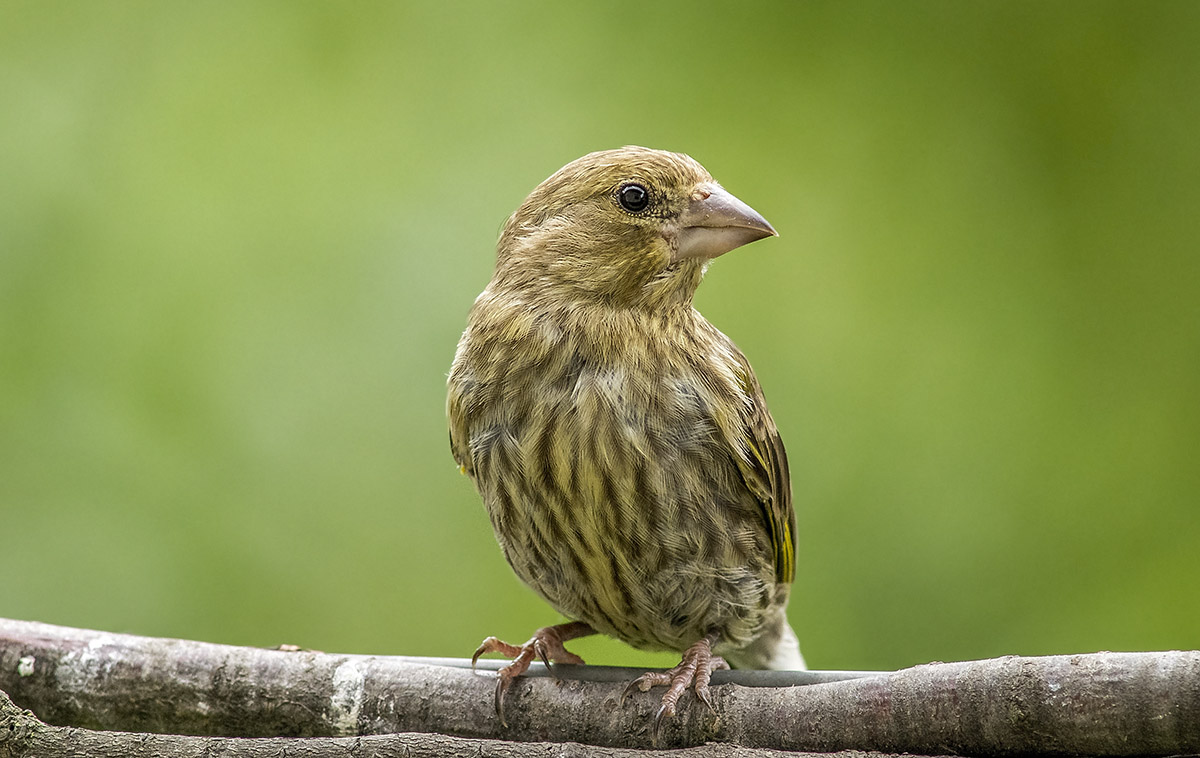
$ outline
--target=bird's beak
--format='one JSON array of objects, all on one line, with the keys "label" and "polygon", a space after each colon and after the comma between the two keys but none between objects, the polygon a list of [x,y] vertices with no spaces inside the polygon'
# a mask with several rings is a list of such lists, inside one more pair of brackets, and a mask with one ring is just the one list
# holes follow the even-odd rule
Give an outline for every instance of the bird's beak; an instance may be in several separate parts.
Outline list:
[{"label": "bird's beak", "polygon": [[693,258],[711,259],[743,245],[770,236],[777,236],[776,231],[758,212],[713,182],[706,182],[696,186],[689,205],[679,217],[676,259]]}]

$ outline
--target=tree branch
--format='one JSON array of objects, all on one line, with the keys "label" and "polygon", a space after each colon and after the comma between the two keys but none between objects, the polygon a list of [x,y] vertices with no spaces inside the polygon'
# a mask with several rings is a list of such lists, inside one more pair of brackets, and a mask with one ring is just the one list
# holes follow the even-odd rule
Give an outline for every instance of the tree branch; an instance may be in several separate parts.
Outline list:
[{"label": "tree branch", "polygon": [[[648,752],[642,750],[585,746],[574,743],[522,742],[476,739],[417,733],[306,739],[205,737],[98,731],[45,725],[29,711],[21,711],[0,691],[0,758],[75,758],[79,756],[125,758],[279,758],[283,756],[305,756],[309,758],[441,758],[461,755],[476,758],[543,758],[586,755],[602,758],[647,758]],[[652,753],[679,758],[829,758],[827,754],[800,754],[715,743],[704,746]],[[897,755],[857,752],[842,754],[847,758],[905,758]]]},{"label": "tree branch", "polygon": [[[181,735],[330,738],[417,731],[473,740],[458,747],[482,752],[519,749],[499,740],[583,744],[632,749],[651,748],[651,729],[658,696],[635,693],[624,708],[618,705],[623,683],[523,677],[514,685],[506,705],[509,729],[500,725],[492,709],[493,676],[414,659],[267,650],[78,630],[27,622],[0,620],[0,688],[51,725]],[[799,687],[746,687],[714,681],[714,711],[686,699],[677,719],[664,724],[660,745],[678,747],[722,743],[759,749],[831,751],[852,749],[933,754],[987,755],[1021,753],[1118,755],[1200,753],[1200,652],[1106,653],[927,665],[866,678],[849,679]],[[555,667],[563,675],[604,672],[600,667]],[[161,745],[168,738],[135,736]],[[290,751],[312,743],[290,741]],[[0,729],[0,757],[6,743]]]}]

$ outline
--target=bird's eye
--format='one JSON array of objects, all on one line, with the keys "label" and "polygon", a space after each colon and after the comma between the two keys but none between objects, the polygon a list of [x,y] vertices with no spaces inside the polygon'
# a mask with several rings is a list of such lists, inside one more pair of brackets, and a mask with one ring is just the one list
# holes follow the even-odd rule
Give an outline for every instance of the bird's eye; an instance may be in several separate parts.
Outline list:
[{"label": "bird's eye", "polygon": [[623,209],[631,213],[638,213],[646,209],[649,204],[650,197],[646,188],[640,184],[636,183],[629,183],[622,186],[617,193],[618,201]]}]

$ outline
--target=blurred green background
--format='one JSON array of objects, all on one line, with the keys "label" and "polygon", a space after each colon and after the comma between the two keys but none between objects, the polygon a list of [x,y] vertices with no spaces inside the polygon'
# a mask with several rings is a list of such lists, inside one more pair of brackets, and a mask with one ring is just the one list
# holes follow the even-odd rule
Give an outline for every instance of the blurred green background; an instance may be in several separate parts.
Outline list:
[{"label": "blurred green background", "polygon": [[[612,3],[574,4],[204,2],[3,3],[0,22],[0,615],[117,631],[259,645],[290,643],[332,651],[465,656],[489,633],[517,641],[559,617],[517,581],[503,561],[476,493],[448,455],[443,382],[470,303],[488,279],[501,222],[542,178],[582,153],[632,142],[691,153],[782,233],[714,264],[696,304],[752,358],[789,448],[802,544],[791,616],[814,668],[876,668],[1001,655],[1200,647],[1200,3]],[[574,645],[592,663],[672,663],[594,638]]]}]

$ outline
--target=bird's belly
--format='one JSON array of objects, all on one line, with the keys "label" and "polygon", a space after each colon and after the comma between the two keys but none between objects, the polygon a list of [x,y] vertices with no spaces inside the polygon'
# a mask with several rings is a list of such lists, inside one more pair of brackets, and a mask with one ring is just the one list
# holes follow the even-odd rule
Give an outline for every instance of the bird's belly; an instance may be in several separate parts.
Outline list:
[{"label": "bird's belly", "polygon": [[757,505],[718,440],[716,427],[699,406],[635,410],[639,404],[576,390],[525,414],[524,423],[508,422],[486,434],[488,444],[477,446],[482,493],[504,554],[518,575],[564,615],[638,647],[681,650],[711,631],[719,631],[730,644],[743,644],[758,634],[769,610],[779,602],[769,538]]}]

